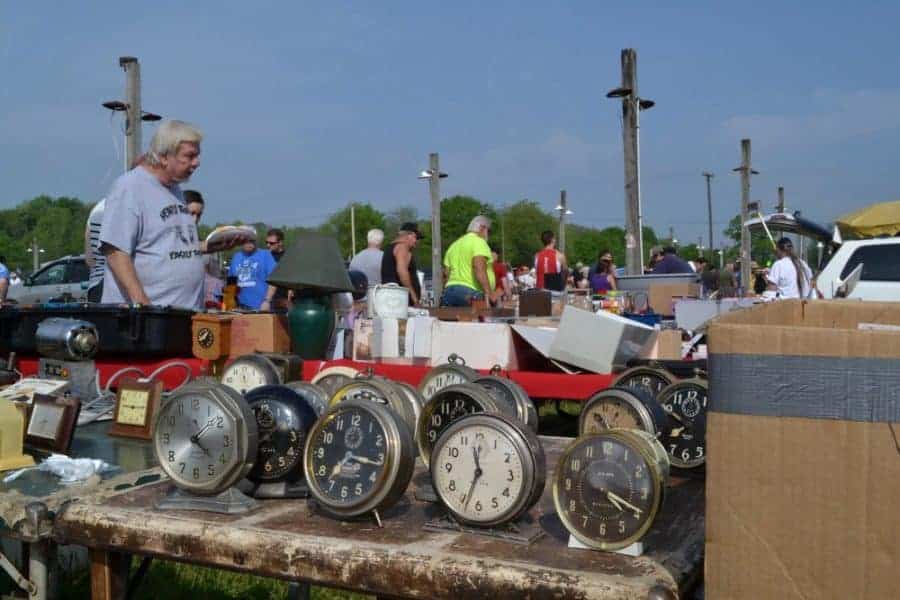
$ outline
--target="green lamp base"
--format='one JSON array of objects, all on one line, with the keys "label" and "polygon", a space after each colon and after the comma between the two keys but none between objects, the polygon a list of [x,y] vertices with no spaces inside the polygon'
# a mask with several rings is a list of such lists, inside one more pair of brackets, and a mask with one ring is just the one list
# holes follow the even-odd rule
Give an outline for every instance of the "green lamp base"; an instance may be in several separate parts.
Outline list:
[{"label": "green lamp base", "polygon": [[293,349],[294,353],[305,359],[326,359],[328,347],[335,329],[336,315],[332,307],[332,300],[330,294],[318,295],[302,294],[295,296],[292,307],[288,313],[288,319]]}]

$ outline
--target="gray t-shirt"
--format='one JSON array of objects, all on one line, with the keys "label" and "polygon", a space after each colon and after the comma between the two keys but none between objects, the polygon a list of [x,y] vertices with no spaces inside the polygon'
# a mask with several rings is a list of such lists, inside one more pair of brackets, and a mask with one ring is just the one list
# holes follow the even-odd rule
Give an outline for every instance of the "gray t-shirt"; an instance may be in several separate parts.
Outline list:
[{"label": "gray t-shirt", "polygon": [[349,270],[359,271],[365,274],[369,285],[376,285],[381,284],[381,267],[383,251],[379,249],[367,248],[353,256],[349,266]]},{"label": "gray t-shirt", "polygon": [[[106,198],[100,238],[101,243],[112,246],[131,255],[138,278],[153,305],[198,309],[202,308],[204,284],[204,267],[197,227],[187,208],[178,184],[168,188],[162,185],[157,178],[143,167],[138,167],[118,177]],[[120,289],[107,263],[102,303],[118,303],[127,302],[124,291]]]},{"label": "gray t-shirt", "polygon": [[90,284],[91,286],[103,280],[105,269],[106,260],[100,249],[100,235],[103,219],[105,203],[105,198],[99,201],[93,208],[90,213],[88,219],[88,224],[90,249],[93,260],[93,266],[90,272]]}]

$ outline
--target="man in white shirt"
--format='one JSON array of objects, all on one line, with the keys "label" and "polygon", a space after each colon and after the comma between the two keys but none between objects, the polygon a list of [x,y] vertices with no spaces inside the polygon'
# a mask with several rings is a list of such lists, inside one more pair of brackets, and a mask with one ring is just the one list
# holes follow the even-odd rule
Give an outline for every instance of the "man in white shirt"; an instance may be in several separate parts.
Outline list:
[{"label": "man in white shirt", "polygon": [[382,246],[384,238],[384,232],[379,229],[370,229],[367,234],[367,248],[356,254],[352,259],[349,265],[349,270],[354,271],[359,271],[365,274],[369,285],[377,285],[381,283],[381,267],[383,255]]},{"label": "man in white shirt", "polygon": [[805,299],[811,297],[812,285],[812,271],[806,263],[794,255],[792,241],[786,237],[780,239],[776,245],[776,253],[778,260],[772,265],[767,276],[769,290],[777,292],[779,299]]}]

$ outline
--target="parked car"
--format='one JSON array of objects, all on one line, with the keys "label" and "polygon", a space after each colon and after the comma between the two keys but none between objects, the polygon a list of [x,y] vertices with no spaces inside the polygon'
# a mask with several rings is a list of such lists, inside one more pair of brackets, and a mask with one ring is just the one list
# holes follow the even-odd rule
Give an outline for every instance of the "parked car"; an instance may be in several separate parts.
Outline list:
[{"label": "parked car", "polygon": [[10,286],[7,295],[7,301],[14,301],[20,304],[32,304],[56,301],[75,301],[82,302],[87,301],[87,294],[90,273],[83,255],[81,256],[66,256],[47,263],[31,276],[25,278],[21,285]]}]

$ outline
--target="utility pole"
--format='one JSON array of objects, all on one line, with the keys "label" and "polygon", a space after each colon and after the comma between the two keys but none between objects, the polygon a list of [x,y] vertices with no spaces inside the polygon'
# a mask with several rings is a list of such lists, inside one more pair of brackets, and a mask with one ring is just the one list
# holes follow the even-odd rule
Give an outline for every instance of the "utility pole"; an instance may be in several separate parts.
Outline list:
[{"label": "utility pole", "polygon": [[776,208],[776,212],[780,213],[784,213],[785,209],[784,192],[784,187],[782,186],[777,187],[778,201]]},{"label": "utility pole", "polygon": [[566,190],[561,190],[560,193],[559,227],[559,234],[558,247],[559,251],[565,254],[566,248],[566,240],[565,219],[567,212],[567,205]]},{"label": "utility pole", "polygon": [[141,153],[142,143],[141,135],[142,131],[141,84],[138,58],[125,56],[119,58],[119,63],[126,73],[125,101],[126,105],[125,140],[125,171],[130,170]]},{"label": "utility pole", "polygon": [[674,232],[674,227],[670,225],[669,230],[669,240],[672,246],[676,246],[677,242]]},{"label": "utility pole", "polygon": [[351,259],[356,253],[356,240],[355,217],[355,202],[350,205],[351,231]]},{"label": "utility pole", "polygon": [[625,189],[626,275],[641,275],[643,267],[643,249],[640,186],[639,159],[639,114],[640,110],[638,88],[636,51],[632,49],[624,49],[621,53],[622,87],[632,92],[623,98],[623,133]]},{"label": "utility pole", "polygon": [[37,272],[40,266],[39,253],[40,251],[38,241],[34,236],[32,242],[33,266],[33,273]]},{"label": "utility pole", "polygon": [[433,302],[435,306],[439,305],[442,294],[443,286],[442,260],[441,225],[440,184],[441,173],[439,166],[439,153],[431,153],[429,159],[429,186],[432,215],[432,276]]},{"label": "utility pole", "polygon": [[741,287],[746,290],[751,278],[751,238],[749,230],[746,224],[749,217],[750,189],[750,176],[759,173],[751,168],[751,139],[741,139],[742,165],[732,170],[741,172],[741,242],[740,246],[741,282]]},{"label": "utility pole", "polygon": [[[711,254],[714,251],[713,226],[711,187],[711,180],[715,175],[711,172],[703,172],[702,175],[706,179],[708,214],[708,242]],[[710,261],[714,258],[710,253]]]}]

